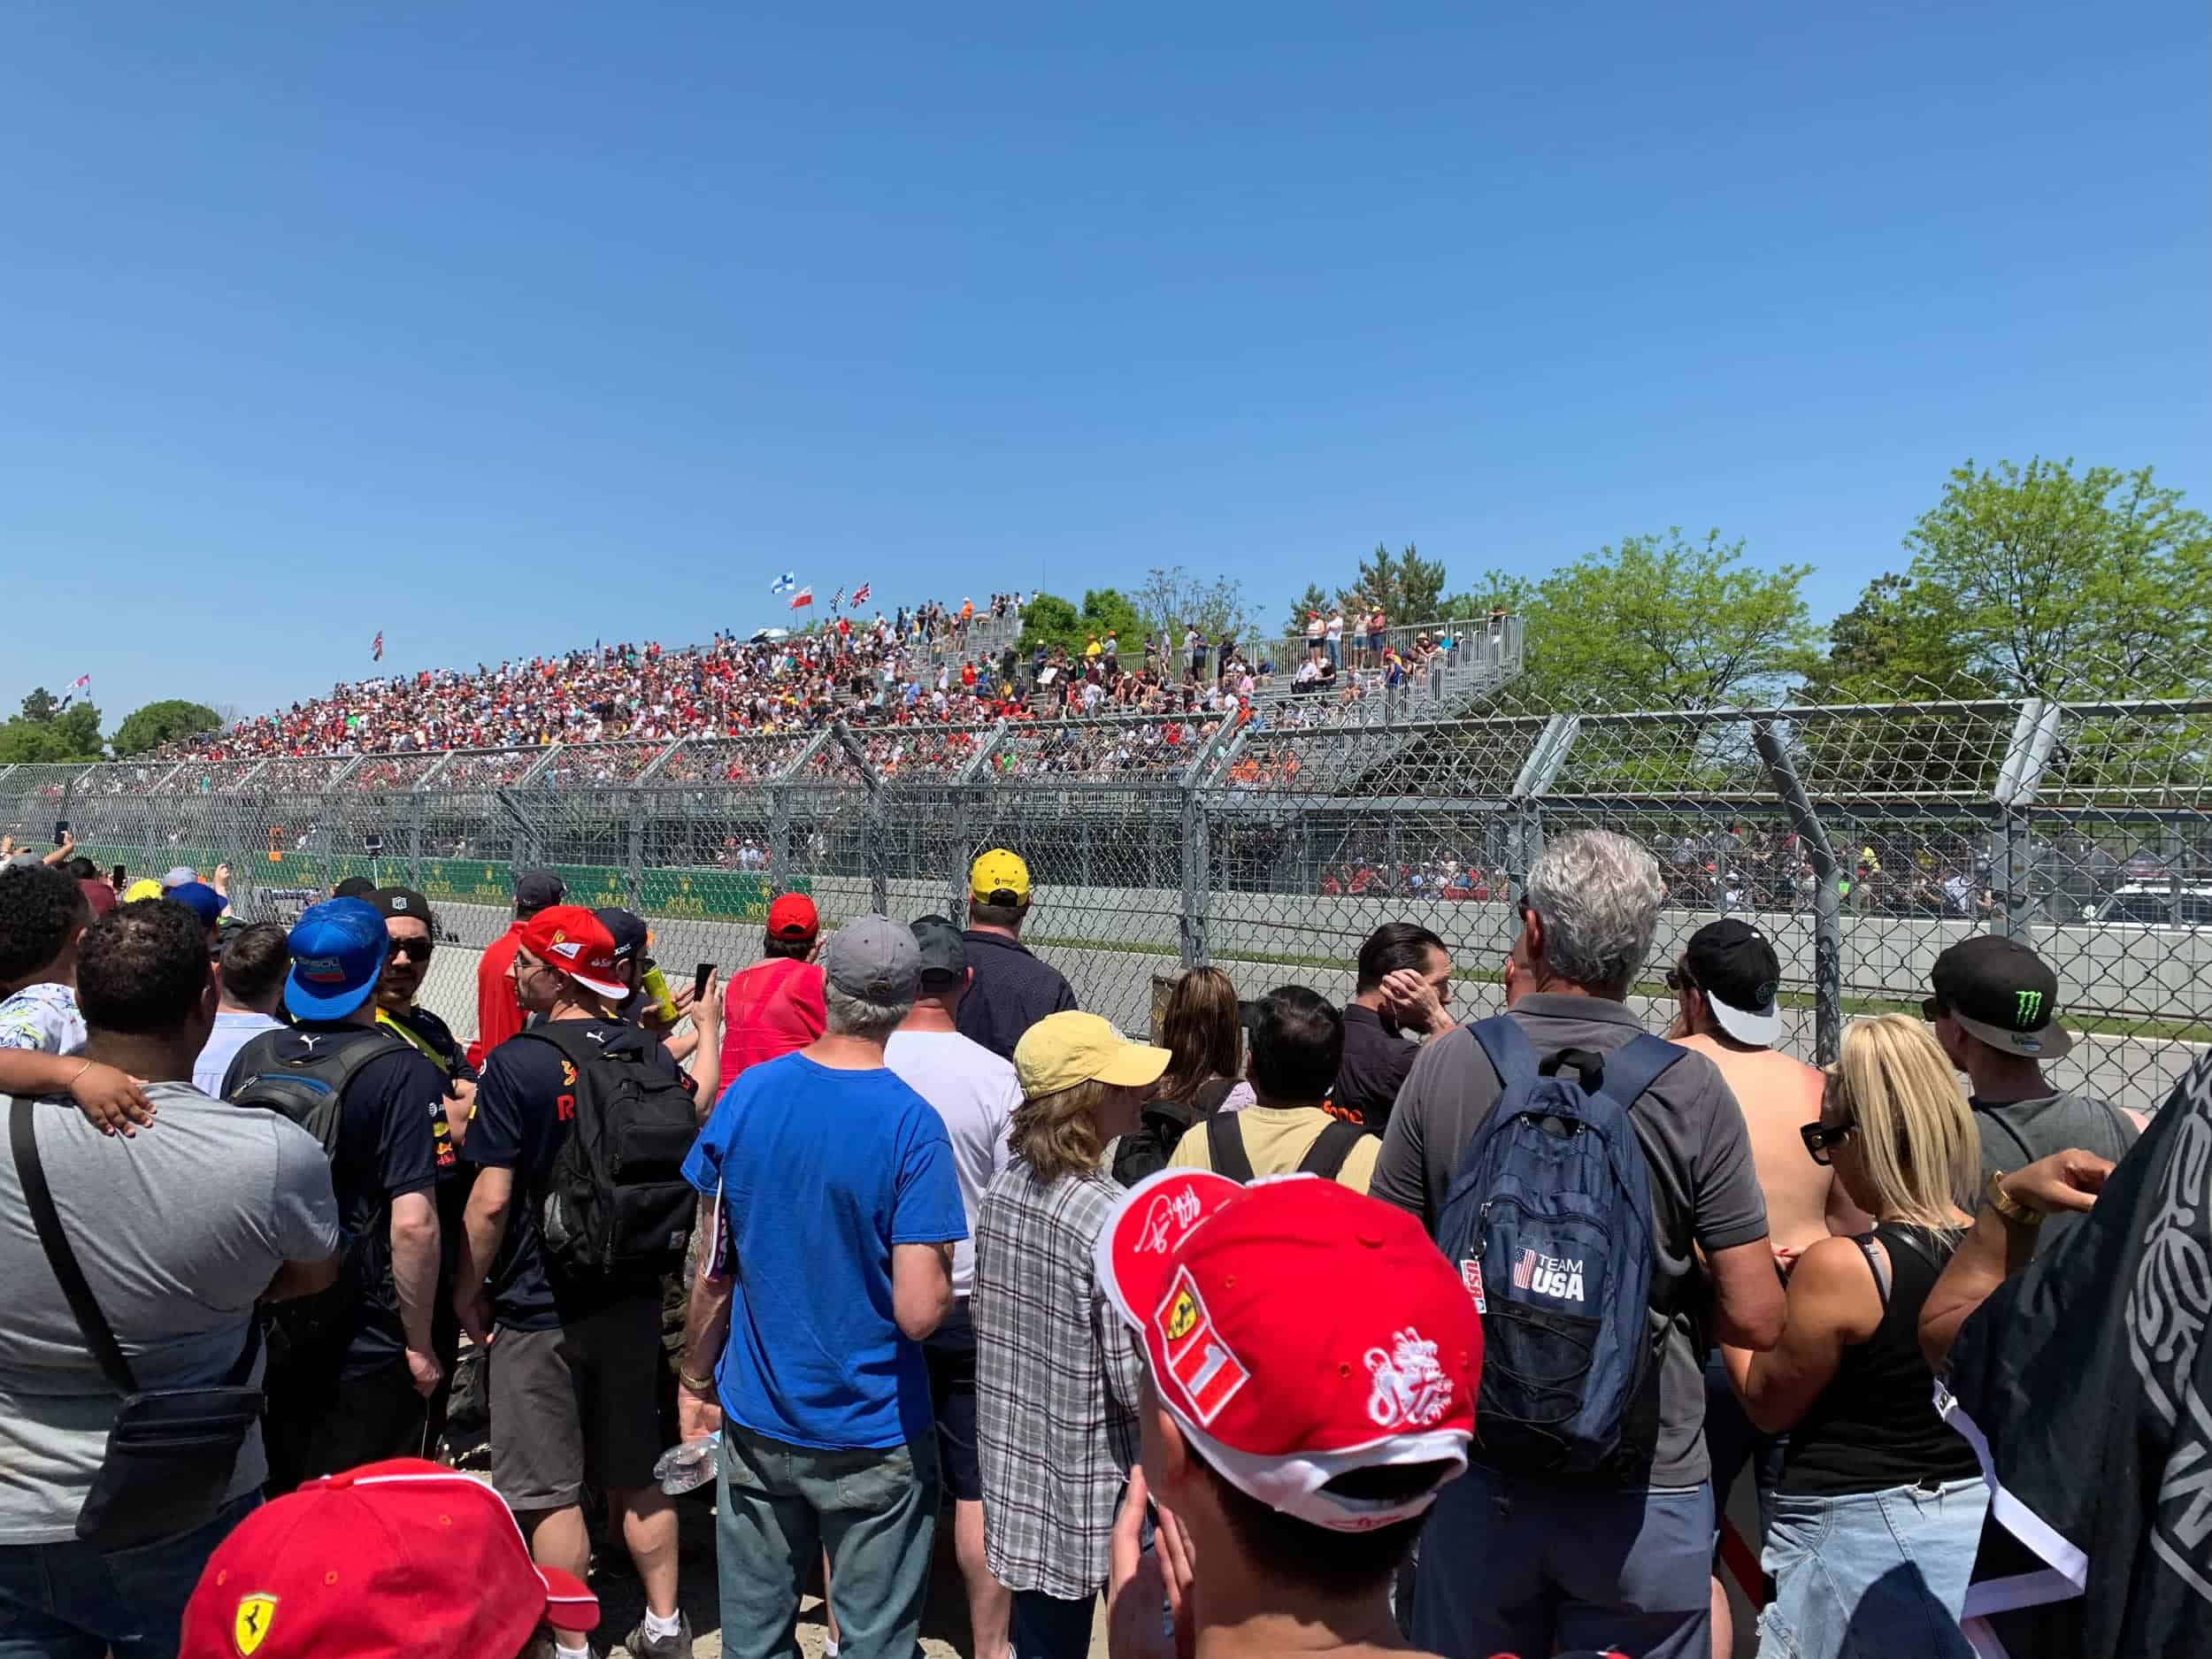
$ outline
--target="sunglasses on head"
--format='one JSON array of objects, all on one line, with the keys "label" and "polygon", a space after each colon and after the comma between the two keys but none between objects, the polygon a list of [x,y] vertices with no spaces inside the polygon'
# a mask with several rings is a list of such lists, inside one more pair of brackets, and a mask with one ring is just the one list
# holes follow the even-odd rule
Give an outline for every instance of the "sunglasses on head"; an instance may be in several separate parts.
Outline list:
[{"label": "sunglasses on head", "polygon": [[403,956],[413,961],[424,961],[429,959],[434,949],[434,941],[426,938],[409,938],[392,941],[390,949],[394,956]]},{"label": "sunglasses on head", "polygon": [[1858,1125],[1853,1121],[1837,1124],[1814,1123],[1801,1125],[1800,1133],[1809,1155],[1816,1164],[1825,1166],[1831,1163],[1831,1151],[1857,1131]]}]

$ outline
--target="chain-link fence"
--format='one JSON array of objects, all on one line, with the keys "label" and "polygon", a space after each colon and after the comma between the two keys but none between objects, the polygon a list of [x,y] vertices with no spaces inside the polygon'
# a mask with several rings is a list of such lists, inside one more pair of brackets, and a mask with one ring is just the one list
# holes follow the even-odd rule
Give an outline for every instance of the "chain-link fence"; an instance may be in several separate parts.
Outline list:
[{"label": "chain-link fence", "polygon": [[473,953],[508,925],[513,872],[549,865],[581,902],[625,904],[650,918],[658,957],[672,970],[753,960],[767,902],[781,890],[810,892],[831,922],[874,908],[901,918],[958,911],[972,854],[1002,844],[1029,860],[1038,888],[1026,942],[1068,975],[1081,1002],[1134,1032],[1147,1025],[1157,985],[1187,964],[1223,965],[1248,995],[1292,979],[1346,1000],[1358,943],[1386,919],[1417,920],[1448,941],[1463,1010],[1496,1008],[1519,888],[1547,838],[1600,826],[1636,835],[1659,856],[1668,898],[1653,962],[1635,999],[1655,1030],[1673,1013],[1662,978],[1691,932],[1718,913],[1747,915],[1770,933],[1784,962],[1787,1048],[1810,1060],[1834,1056],[1843,1019],[1861,1010],[1917,1008],[1936,953],[1978,930],[2028,939],[2058,972],[2063,1016],[2083,1036],[2057,1078],[2125,1104],[2154,1108],[2212,1031],[2212,701],[2002,699],[1701,711],[1563,711],[1516,706],[1509,674],[1467,680],[1459,718],[1397,719],[1387,704],[1347,720],[1269,704],[1247,726],[1174,716],[949,726],[838,725],[800,735],[241,763],[0,769],[0,830],[41,844],[67,820],[86,856],[144,873],[227,863],[241,911],[282,918],[350,873],[419,887],[438,906],[443,941],[425,998],[465,1033],[474,1027]]}]

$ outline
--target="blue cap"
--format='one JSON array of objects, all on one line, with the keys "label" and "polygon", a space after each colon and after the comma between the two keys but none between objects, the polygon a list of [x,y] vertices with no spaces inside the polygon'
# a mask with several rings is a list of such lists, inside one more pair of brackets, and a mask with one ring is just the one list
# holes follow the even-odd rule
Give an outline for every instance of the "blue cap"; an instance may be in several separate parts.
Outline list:
[{"label": "blue cap", "polygon": [[389,948],[384,918],[367,902],[351,897],[318,902],[304,911],[288,936],[292,962],[285,989],[285,1006],[298,1019],[341,1019],[357,1010],[374,992]]},{"label": "blue cap", "polygon": [[212,927],[219,923],[227,902],[210,886],[195,880],[171,888],[162,895],[166,900],[180,903],[194,910],[204,926]]}]

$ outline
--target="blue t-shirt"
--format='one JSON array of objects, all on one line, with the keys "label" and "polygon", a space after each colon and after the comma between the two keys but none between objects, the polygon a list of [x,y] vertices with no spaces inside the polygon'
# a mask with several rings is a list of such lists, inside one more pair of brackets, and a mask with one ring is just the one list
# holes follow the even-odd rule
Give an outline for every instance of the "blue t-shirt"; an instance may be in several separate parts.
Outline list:
[{"label": "blue t-shirt", "polygon": [[795,1053],[746,1069],[718,1103],[684,1167],[687,1178],[703,1194],[721,1193],[723,1221],[734,1259],[729,1336],[717,1372],[719,1397],[730,1419],[757,1433],[794,1445],[828,1449],[889,1448],[933,1432],[931,1397],[922,1350],[897,1330],[892,1304],[891,1247],[954,1242],[968,1237],[951,1149],[942,1119],[924,1098],[890,1070],[833,1071]]}]

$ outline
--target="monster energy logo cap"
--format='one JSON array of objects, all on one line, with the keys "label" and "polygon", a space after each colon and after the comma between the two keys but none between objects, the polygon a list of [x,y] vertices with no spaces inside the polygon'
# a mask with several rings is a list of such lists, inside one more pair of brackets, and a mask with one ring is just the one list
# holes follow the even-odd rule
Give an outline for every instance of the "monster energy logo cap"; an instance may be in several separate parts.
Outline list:
[{"label": "monster energy logo cap", "polygon": [[1932,1015],[1951,1017],[1965,1033],[2008,1055],[2042,1061],[2058,1059],[2071,1050],[2073,1036],[2055,1020],[2059,988],[2055,973],[2038,954],[2021,942],[2007,937],[1989,935],[1967,940],[1947,949],[1937,959],[1931,976],[1934,993],[1929,1005]]}]

